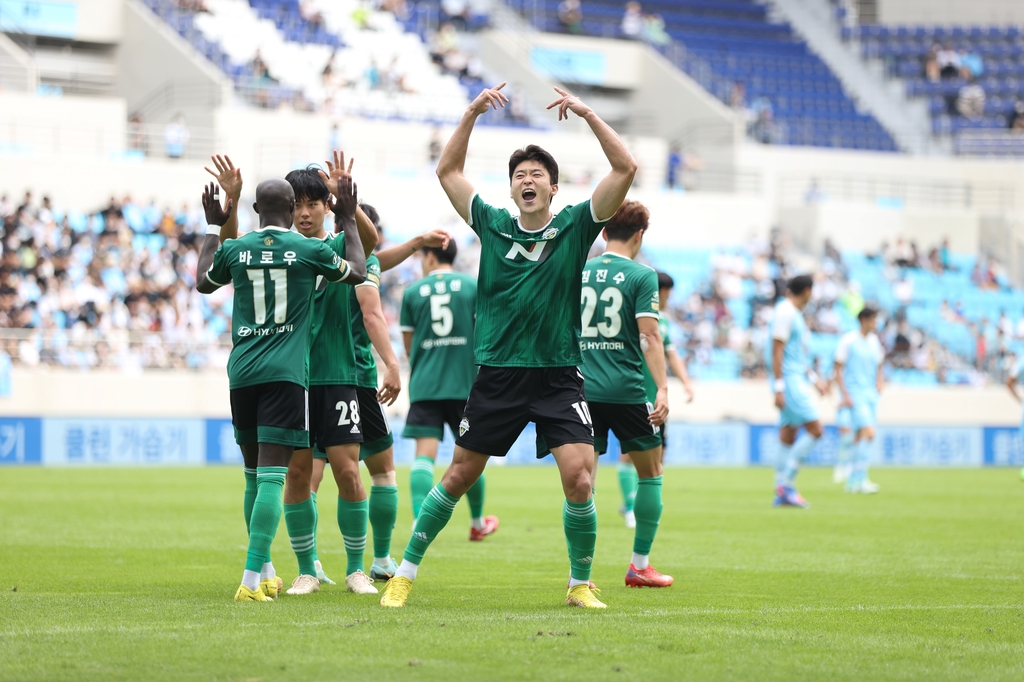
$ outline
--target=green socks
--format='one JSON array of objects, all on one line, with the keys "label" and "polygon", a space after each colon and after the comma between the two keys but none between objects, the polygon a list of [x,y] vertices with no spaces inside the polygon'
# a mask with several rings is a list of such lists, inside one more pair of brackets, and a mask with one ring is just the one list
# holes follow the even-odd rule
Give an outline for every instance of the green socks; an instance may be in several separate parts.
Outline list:
[{"label": "green socks", "polygon": [[486,487],[485,476],[482,472],[480,476],[466,493],[470,508],[472,519],[478,519],[483,518],[484,500]]},{"label": "green socks", "polygon": [[634,502],[637,494],[638,476],[637,472],[634,466],[631,462],[619,462],[617,470],[620,488],[623,498],[624,508],[626,512],[634,510]]},{"label": "green socks", "polygon": [[368,518],[368,500],[365,499],[357,502],[348,502],[339,496],[338,501],[337,517],[339,528],[343,537],[347,556],[346,576],[363,570],[363,558],[365,549]]},{"label": "green socks", "polygon": [[633,552],[644,556],[649,555],[659,524],[663,508],[662,499],[662,476],[651,478],[639,479],[634,509],[636,521],[635,535]]},{"label": "green socks", "polygon": [[292,548],[296,555],[300,574],[316,576],[314,562],[316,558],[316,538],[315,534],[316,508],[314,501],[311,497],[304,502],[284,505],[284,516]]},{"label": "green socks", "polygon": [[589,580],[592,566],[597,534],[597,516],[593,498],[583,503],[576,503],[566,500],[563,510],[563,522],[571,568],[571,575],[573,579],[585,581]]},{"label": "green socks", "polygon": [[[315,491],[311,491],[311,498],[313,506],[313,512],[314,516],[313,523],[314,542],[317,537],[318,521],[319,516],[317,502],[317,494]],[[314,563],[319,560],[315,541],[314,543],[312,560],[313,559]]]},{"label": "green socks", "polygon": [[410,474],[410,484],[413,513],[414,518],[418,518],[424,500],[434,485],[434,460],[425,456],[417,456],[412,464]]},{"label": "green socks", "polygon": [[243,507],[244,517],[248,534],[249,530],[251,516],[257,493],[257,470],[252,468],[243,467],[243,471],[246,485],[244,494]]},{"label": "green socks", "polygon": [[258,467],[256,475],[257,489],[251,513],[249,527],[249,542],[245,570],[259,572],[269,560],[271,545],[279,525],[282,512],[282,492],[288,467]]},{"label": "green socks", "polygon": [[452,497],[439,483],[432,488],[422,504],[421,513],[417,518],[416,526],[407,546],[404,556],[404,560],[419,566],[427,549],[436,536],[449,521],[459,498]]},{"label": "green socks", "polygon": [[373,557],[378,558],[389,557],[392,534],[396,521],[398,509],[398,489],[396,485],[384,486],[375,485],[371,487],[369,498],[369,521],[372,529],[373,541]]}]

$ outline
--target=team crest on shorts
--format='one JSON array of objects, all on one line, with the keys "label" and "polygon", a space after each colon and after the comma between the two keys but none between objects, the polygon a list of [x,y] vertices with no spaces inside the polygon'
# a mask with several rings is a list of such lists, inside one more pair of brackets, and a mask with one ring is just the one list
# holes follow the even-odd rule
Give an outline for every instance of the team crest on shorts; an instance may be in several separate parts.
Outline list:
[{"label": "team crest on shorts", "polygon": [[558,228],[553,227],[546,230],[542,235],[542,239],[549,240],[555,237],[558,232]]},{"label": "team crest on shorts", "polygon": [[467,418],[463,418],[461,421],[459,426],[460,436],[464,436],[470,428],[470,424]]}]

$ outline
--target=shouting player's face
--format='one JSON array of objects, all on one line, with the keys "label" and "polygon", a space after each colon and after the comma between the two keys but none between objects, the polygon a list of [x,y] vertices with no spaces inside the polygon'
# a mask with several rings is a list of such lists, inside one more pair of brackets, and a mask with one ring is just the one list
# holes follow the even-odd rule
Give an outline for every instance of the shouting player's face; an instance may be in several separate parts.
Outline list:
[{"label": "shouting player's face", "polygon": [[301,199],[296,201],[294,223],[299,233],[306,237],[322,237],[323,226],[328,207],[324,201],[318,200]]},{"label": "shouting player's face", "polygon": [[521,215],[548,212],[551,199],[558,192],[558,185],[551,185],[551,179],[547,170],[540,162],[529,160],[521,163],[514,170],[511,183],[511,196],[519,209]]}]

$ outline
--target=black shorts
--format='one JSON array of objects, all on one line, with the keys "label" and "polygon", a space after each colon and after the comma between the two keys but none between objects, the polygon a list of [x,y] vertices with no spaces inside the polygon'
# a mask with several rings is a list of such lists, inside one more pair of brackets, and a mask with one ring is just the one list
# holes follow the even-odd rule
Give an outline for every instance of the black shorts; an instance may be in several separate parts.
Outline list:
[{"label": "black shorts", "polygon": [[551,448],[573,443],[593,444],[594,433],[585,397],[583,376],[576,367],[536,368],[511,368],[482,366],[473,384],[459,428],[456,444],[469,450],[489,456],[505,456],[527,424],[532,421],[536,424],[538,434]]},{"label": "black shorts", "polygon": [[434,400],[418,401],[411,404],[406,419],[406,423],[402,433],[402,437],[411,439],[420,438],[435,438],[443,441],[444,433],[444,424],[448,425],[454,438],[458,435],[459,427],[466,405],[466,400],[449,400]]},{"label": "black shorts", "polygon": [[357,387],[356,391],[359,403],[363,430],[363,440],[360,452],[360,461],[385,450],[393,445],[394,439],[382,405],[378,402],[376,389],[365,387]]},{"label": "black shorts", "polygon": [[307,391],[303,386],[289,382],[273,382],[230,390],[231,411],[236,441],[240,446],[255,443],[268,443],[303,448],[309,447],[309,420]]},{"label": "black shorts", "polygon": [[325,449],[332,446],[363,442],[363,436],[361,412],[355,385],[313,385],[309,390],[310,422],[310,446],[314,448],[321,457],[326,457]]},{"label": "black shorts", "polygon": [[613,432],[619,441],[622,453],[637,452],[652,449],[662,444],[662,438],[660,434],[660,427],[652,426],[647,419],[653,407],[648,403],[634,404],[590,403],[590,408],[595,434],[594,441],[595,451],[601,454],[607,452],[608,431]]},{"label": "black shorts", "polygon": [[667,421],[659,427],[659,434],[661,438],[661,442],[663,449],[667,449]]}]

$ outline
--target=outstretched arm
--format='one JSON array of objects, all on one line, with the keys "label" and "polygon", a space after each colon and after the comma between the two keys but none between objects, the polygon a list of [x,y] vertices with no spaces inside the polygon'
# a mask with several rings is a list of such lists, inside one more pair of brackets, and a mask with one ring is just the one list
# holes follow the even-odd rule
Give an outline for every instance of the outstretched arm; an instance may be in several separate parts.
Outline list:
[{"label": "outstretched arm", "polygon": [[448,244],[452,237],[449,233],[443,230],[434,230],[419,235],[400,245],[383,250],[377,254],[382,271],[388,271],[402,263],[423,247],[436,247],[445,248]]},{"label": "outstretched arm", "polygon": [[558,107],[559,120],[568,119],[569,110],[586,121],[600,144],[612,168],[611,172],[600,181],[592,196],[591,203],[594,217],[600,222],[610,219],[622,204],[633,181],[637,168],[636,162],[617,133],[588,106],[568,92],[556,87],[555,89],[562,97],[548,105],[547,109]]},{"label": "outstretched arm", "polygon": [[363,316],[363,323],[373,346],[385,366],[383,385],[378,392],[378,402],[389,405],[393,404],[400,393],[401,385],[398,360],[391,346],[387,323],[382,310],[379,292],[375,286],[367,285],[356,288],[357,299]]},{"label": "outstretched arm", "polygon": [[[339,150],[333,150],[334,162],[326,161],[328,172],[318,171],[320,176],[331,191],[336,200],[338,196],[335,190],[339,181],[346,177],[351,177],[351,171],[355,160],[351,157],[346,168],[344,152]],[[379,238],[376,228],[358,205],[355,210],[355,227],[359,232],[362,251],[365,256],[369,256],[377,246]],[[329,207],[331,211],[337,213],[337,205],[335,200]],[[336,216],[336,231],[341,231],[339,224]]]},{"label": "outstretched arm", "polygon": [[677,352],[671,349],[665,351],[666,362],[674,375],[680,380],[687,395],[687,402],[693,402],[695,394],[685,364]]},{"label": "outstretched arm", "polygon": [[203,294],[210,294],[228,282],[218,283],[212,282],[207,275],[214,261],[215,256],[221,244],[220,236],[232,212],[232,203],[230,199],[225,208],[220,207],[219,188],[214,183],[210,183],[204,190],[202,201],[208,225],[208,231],[203,243],[197,265],[196,289]]},{"label": "outstretched arm", "polygon": [[495,87],[483,90],[467,109],[452,136],[445,147],[438,162],[436,173],[442,186],[454,208],[465,221],[470,222],[470,202],[474,193],[473,185],[464,177],[464,169],[469,140],[477,118],[491,108],[503,107],[509,99],[499,91],[505,86],[504,82]]}]

